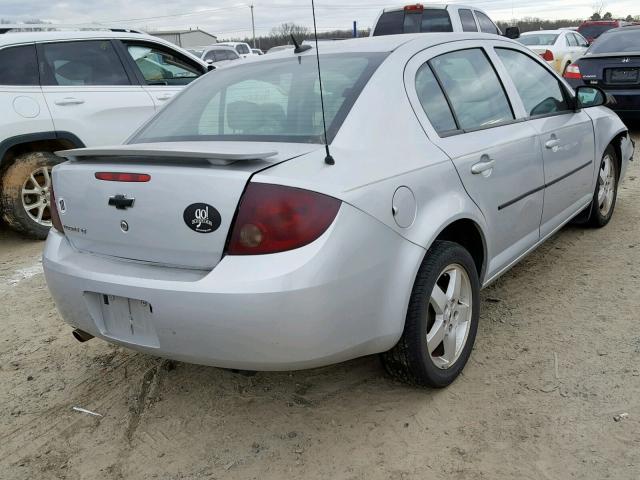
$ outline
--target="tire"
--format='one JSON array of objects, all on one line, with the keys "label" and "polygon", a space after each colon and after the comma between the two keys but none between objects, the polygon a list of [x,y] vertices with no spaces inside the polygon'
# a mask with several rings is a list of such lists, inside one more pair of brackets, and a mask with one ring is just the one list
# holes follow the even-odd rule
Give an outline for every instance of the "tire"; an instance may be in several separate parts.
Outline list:
[{"label": "tire", "polygon": [[617,156],[614,148],[610,144],[605,151],[601,160],[599,168],[598,176],[588,219],[587,224],[592,227],[597,228],[601,228],[607,225],[612,217],[616,205],[619,175],[619,165]]},{"label": "tire", "polygon": [[[447,386],[455,380],[464,367],[470,355],[475,339],[479,320],[480,300],[479,294],[480,290],[479,277],[474,261],[469,252],[457,243],[446,241],[436,241],[428,251],[419,269],[412,291],[402,336],[394,347],[381,355],[382,363],[389,374],[399,380],[412,385],[439,388]],[[459,279],[461,287],[458,301],[453,302],[447,291],[451,285],[452,274]],[[447,334],[437,336],[438,326],[442,326],[443,332],[455,332],[455,336]],[[445,348],[445,344],[451,346],[454,338],[456,348]],[[436,286],[440,293],[436,296]],[[440,301],[434,300],[434,294]],[[443,308],[437,304],[447,305]],[[440,336],[444,339],[439,343]],[[465,310],[464,304],[469,305]],[[442,313],[438,314],[436,308]]]},{"label": "tire", "polygon": [[[5,171],[2,178],[0,190],[0,214],[8,226],[28,237],[41,240],[46,238],[51,226],[49,203],[50,172],[52,167],[63,160],[49,152],[30,152],[16,157],[14,161]],[[25,191],[33,191],[33,193],[25,193]]]}]

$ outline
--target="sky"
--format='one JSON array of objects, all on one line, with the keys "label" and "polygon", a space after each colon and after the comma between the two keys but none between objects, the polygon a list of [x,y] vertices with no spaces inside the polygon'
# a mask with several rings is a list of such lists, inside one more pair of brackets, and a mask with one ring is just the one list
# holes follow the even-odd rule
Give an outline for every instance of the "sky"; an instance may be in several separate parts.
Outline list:
[{"label": "sky", "polygon": [[[201,28],[221,38],[251,36],[251,15],[250,4],[254,5],[256,35],[267,34],[273,27],[285,22],[292,22],[312,27],[311,0],[249,0],[245,1],[227,0],[115,0],[0,0],[0,18],[18,22],[34,18],[56,23],[107,23],[148,30],[160,30],[190,28]],[[597,1],[593,0],[468,0],[459,2],[482,8],[495,20],[506,20],[528,16],[550,19],[567,18],[585,18],[591,15],[596,4],[604,4],[603,12],[610,11],[617,17],[625,17],[629,14],[640,15],[640,0]],[[316,0],[316,13],[319,30],[350,29],[353,21],[357,21],[360,28],[366,28],[372,25],[382,7],[397,4],[394,0],[388,3],[383,0]]]}]

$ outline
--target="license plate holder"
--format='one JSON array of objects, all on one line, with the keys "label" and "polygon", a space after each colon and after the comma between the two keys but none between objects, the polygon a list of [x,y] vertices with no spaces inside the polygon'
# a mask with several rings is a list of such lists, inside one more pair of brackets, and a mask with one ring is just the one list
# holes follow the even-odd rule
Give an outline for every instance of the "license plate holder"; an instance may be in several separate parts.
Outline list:
[{"label": "license plate holder", "polygon": [[90,297],[90,303],[96,308],[92,309],[97,315],[96,322],[104,336],[117,340],[137,345],[155,348],[159,347],[159,341],[154,326],[153,307],[149,302],[142,300],[105,294],[87,292]]},{"label": "license plate holder", "polygon": [[640,73],[640,69],[634,68],[614,68],[609,71],[609,83],[620,84],[633,84],[638,83],[640,78],[639,73]]}]

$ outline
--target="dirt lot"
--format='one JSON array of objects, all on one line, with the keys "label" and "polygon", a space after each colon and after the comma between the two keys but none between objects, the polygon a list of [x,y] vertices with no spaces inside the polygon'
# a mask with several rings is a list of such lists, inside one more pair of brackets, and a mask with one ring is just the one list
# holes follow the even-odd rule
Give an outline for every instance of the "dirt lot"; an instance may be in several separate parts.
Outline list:
[{"label": "dirt lot", "polygon": [[[0,227],[0,386],[0,479],[127,479],[281,478],[329,479],[567,479],[640,479],[640,237],[640,164],[634,161],[621,189],[614,219],[608,227],[598,231],[567,227],[484,293],[480,329],[472,357],[462,376],[447,390],[417,391],[388,379],[374,356],[331,367],[292,373],[257,373],[254,377],[213,368],[171,362],[139,354],[95,340],[79,345],[59,318],[45,285],[39,260],[42,243],[27,241]],[[103,414],[101,418],[71,410],[74,405]],[[614,421],[615,414],[628,413],[621,421]]]}]

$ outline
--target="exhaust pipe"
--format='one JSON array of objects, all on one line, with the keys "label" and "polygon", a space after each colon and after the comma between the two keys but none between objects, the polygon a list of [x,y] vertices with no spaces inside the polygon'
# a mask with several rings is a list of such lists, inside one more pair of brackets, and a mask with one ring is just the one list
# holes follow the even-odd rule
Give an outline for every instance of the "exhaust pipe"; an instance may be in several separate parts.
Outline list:
[{"label": "exhaust pipe", "polygon": [[82,330],[75,328],[72,332],[72,334],[76,340],[82,343],[83,343],[93,338],[94,338],[94,336]]}]

